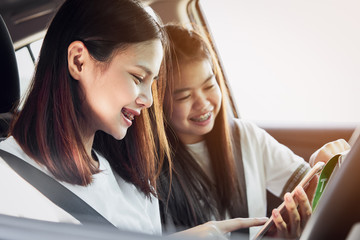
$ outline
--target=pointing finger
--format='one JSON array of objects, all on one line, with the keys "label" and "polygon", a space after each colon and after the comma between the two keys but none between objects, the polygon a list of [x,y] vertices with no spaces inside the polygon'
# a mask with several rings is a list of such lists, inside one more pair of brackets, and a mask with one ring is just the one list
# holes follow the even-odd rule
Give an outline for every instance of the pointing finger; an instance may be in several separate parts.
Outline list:
[{"label": "pointing finger", "polygon": [[219,229],[222,233],[226,233],[230,232],[243,228],[248,228],[254,226],[259,226],[264,224],[268,219],[269,218],[264,217],[262,218],[237,218],[220,221],[214,222],[214,223]]}]

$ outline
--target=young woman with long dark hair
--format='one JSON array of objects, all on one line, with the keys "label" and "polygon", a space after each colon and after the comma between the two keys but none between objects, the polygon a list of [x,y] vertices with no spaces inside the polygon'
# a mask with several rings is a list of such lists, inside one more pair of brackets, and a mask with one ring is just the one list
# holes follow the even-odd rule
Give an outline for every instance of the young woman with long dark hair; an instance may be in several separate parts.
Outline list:
[{"label": "young woman with long dark hair", "polygon": [[[163,156],[169,153],[164,133],[157,90],[163,87],[161,65],[167,38],[159,25],[137,1],[125,0],[66,0],[53,19],[45,36],[33,80],[24,104],[13,123],[9,138],[0,143],[0,148],[15,155],[51,176],[85,201],[118,228],[149,233],[160,233],[161,225],[153,219],[159,219],[157,203],[154,199],[156,184],[156,175]],[[19,186],[13,183],[7,194],[3,193],[17,209],[8,207],[8,214],[57,221],[76,221],[29,188],[23,192],[27,204],[16,204],[16,194],[20,192]],[[155,115],[157,132],[153,132],[149,120],[150,116],[148,108],[152,105],[151,114]],[[160,149],[160,154],[156,153],[155,149]],[[7,166],[1,161],[2,168]],[[27,195],[28,190],[33,194]]]},{"label": "young woman with long dark hair", "polygon": [[[161,226],[156,182],[164,157],[171,157],[164,129],[161,105],[165,87],[164,69],[165,63],[164,54],[167,48],[167,37],[157,21],[135,0],[66,0],[60,8],[51,23],[45,36],[33,80],[22,109],[18,113],[12,125],[9,138],[0,143],[0,149],[12,154],[39,170],[52,178],[83,201],[117,228],[152,234],[161,234]],[[48,196],[15,173],[5,160],[0,159],[0,190],[2,194],[0,213],[51,221],[84,223],[71,212],[64,209],[64,205],[70,206],[74,203],[67,199],[60,203]],[[195,229],[203,235],[211,235],[215,226],[222,231],[262,224],[264,220],[254,219],[239,220],[209,224]]]},{"label": "young woman with long dark hair", "polygon": [[[266,215],[266,188],[281,198],[285,193],[286,204],[290,217],[289,223],[284,221],[276,209],[273,214],[278,231],[278,236],[287,237],[295,237],[299,235],[309,217],[311,210],[308,199],[302,188],[297,189],[296,196],[299,206],[297,210],[295,201],[288,192],[292,190],[308,170],[310,166],[304,160],[279,143],[263,130],[248,121],[234,118],[229,108],[228,94],[217,63],[209,46],[197,32],[176,25],[168,24],[165,28],[170,40],[170,59],[172,59],[173,71],[168,73],[164,110],[167,122],[166,131],[172,151],[172,165],[165,163],[158,182],[159,196],[161,200],[162,220],[164,225],[168,230],[173,227],[180,231],[209,221],[240,217],[258,217]],[[335,143],[341,146],[337,151],[348,147],[346,142],[340,140]],[[318,155],[314,155],[313,163],[322,160]],[[254,235],[257,229],[250,229],[250,236]],[[334,150],[328,145],[325,150]],[[314,181],[310,190],[314,189]],[[172,179],[170,172],[173,168]]]}]

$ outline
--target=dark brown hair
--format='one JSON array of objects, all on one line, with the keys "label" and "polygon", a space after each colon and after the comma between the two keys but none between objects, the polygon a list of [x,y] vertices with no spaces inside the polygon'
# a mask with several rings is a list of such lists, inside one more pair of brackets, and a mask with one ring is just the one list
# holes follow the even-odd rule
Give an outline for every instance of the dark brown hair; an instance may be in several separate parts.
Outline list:
[{"label": "dark brown hair", "polygon": [[[227,110],[228,102],[227,104],[228,95],[225,90],[225,83],[220,73],[218,64],[209,45],[202,36],[195,31],[187,29],[178,25],[168,24],[165,28],[170,40],[170,52],[172,61],[174,68],[174,73],[167,75],[167,89],[165,95],[166,104],[164,110],[167,122],[166,130],[170,145],[173,151],[172,161],[173,167],[172,182],[169,176],[171,168],[165,162],[158,186],[161,201],[162,221],[164,225],[168,224],[169,218],[178,228],[187,227],[192,227],[205,222],[210,221],[214,217],[219,220],[225,217],[226,212],[230,212],[233,217],[239,215],[241,206],[236,202],[240,195],[235,168],[231,133]],[[213,183],[190,154],[184,144],[177,136],[175,131],[171,126],[171,122],[170,118],[172,110],[171,104],[173,100],[171,96],[174,90],[174,81],[180,77],[181,64],[202,60],[209,60],[211,64],[222,94],[222,105],[216,119],[212,131],[205,136],[205,140],[209,153],[211,165],[215,182]]]},{"label": "dark brown hair", "polygon": [[[161,40],[166,51],[167,37],[159,25],[136,0],[67,0],[60,8],[51,23],[45,36],[33,80],[27,98],[12,127],[11,133],[25,152],[40,164],[44,165],[58,180],[80,185],[86,185],[92,182],[92,174],[99,172],[91,163],[90,159],[85,150],[80,133],[82,119],[86,116],[81,109],[83,98],[77,82],[71,76],[68,69],[67,56],[67,49],[71,42],[78,40],[83,42],[93,58],[100,62],[110,62],[115,51],[126,48],[130,44],[156,39]],[[130,128],[125,138],[119,142],[111,136],[102,132],[95,133],[94,148],[106,158],[121,177],[134,184],[146,194],[154,193],[154,187],[156,183],[156,173],[164,155],[169,154],[169,150],[166,140],[162,120],[162,115],[160,103],[165,81],[160,79],[153,85],[154,103],[151,109],[142,111],[142,115],[136,118],[134,126]],[[156,117],[156,132],[151,132],[150,117],[149,112]],[[157,93],[157,87],[162,91]],[[160,74],[164,73],[163,66]]]}]

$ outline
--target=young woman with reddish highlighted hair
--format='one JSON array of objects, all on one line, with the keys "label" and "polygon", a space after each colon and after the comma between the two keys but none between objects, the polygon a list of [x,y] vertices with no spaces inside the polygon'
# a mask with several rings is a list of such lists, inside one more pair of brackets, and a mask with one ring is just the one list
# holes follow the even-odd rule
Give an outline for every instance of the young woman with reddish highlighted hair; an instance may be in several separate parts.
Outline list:
[{"label": "young woman with reddish highlighted hair", "polygon": [[[54,17],[45,36],[33,80],[23,106],[13,123],[9,138],[0,143],[0,148],[17,156],[55,179],[95,209],[116,227],[153,234],[161,234],[161,228],[158,206],[158,200],[154,199],[156,186],[156,176],[163,157],[169,153],[164,131],[160,103],[162,94],[157,92],[163,88],[162,65],[167,38],[158,23],[145,10],[139,2],[131,0],[66,0]],[[11,182],[11,188],[1,185],[1,192],[7,197],[2,199],[1,213],[45,220],[78,222],[73,217],[52,203],[19,177],[0,159],[0,182]],[[150,125],[150,117],[155,119],[155,126]]]}]

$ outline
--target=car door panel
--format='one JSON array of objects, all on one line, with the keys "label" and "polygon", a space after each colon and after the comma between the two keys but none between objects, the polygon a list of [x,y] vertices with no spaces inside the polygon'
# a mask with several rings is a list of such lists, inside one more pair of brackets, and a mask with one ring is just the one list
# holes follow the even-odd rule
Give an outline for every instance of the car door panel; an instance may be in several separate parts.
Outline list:
[{"label": "car door panel", "polygon": [[322,146],[328,142],[336,140],[341,138],[347,141],[349,140],[356,127],[353,125],[348,126],[318,127],[271,127],[263,126],[262,128],[264,129],[278,141],[283,144],[290,148],[294,153],[302,157],[307,161],[308,161],[312,153]]}]

